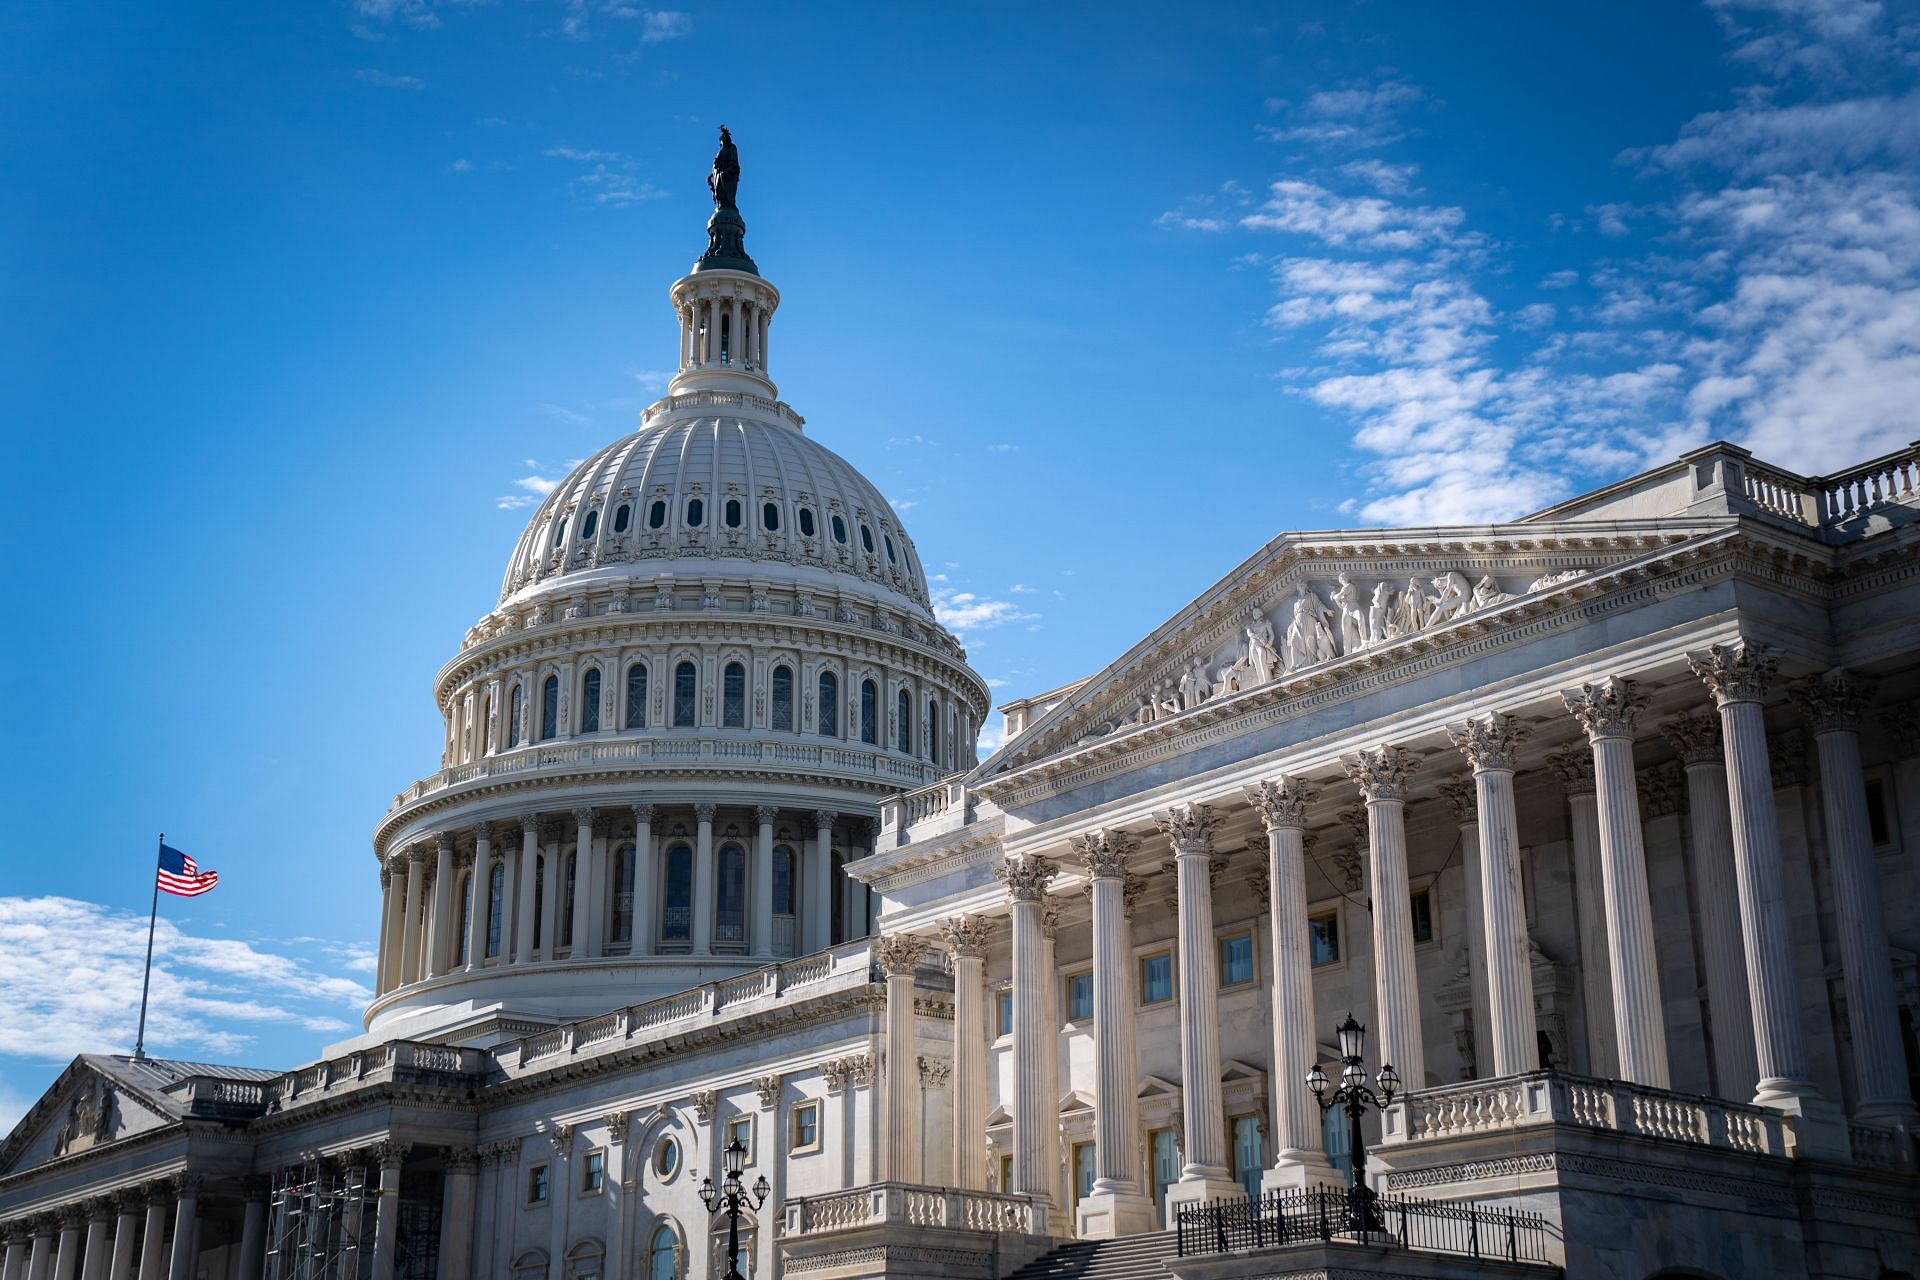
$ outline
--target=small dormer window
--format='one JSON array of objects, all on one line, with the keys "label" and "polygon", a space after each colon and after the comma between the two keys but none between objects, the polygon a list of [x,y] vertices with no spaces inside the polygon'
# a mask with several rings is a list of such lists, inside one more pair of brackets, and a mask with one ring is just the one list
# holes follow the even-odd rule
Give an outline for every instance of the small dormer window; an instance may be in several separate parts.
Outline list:
[{"label": "small dormer window", "polygon": [[778,532],[780,528],[780,508],[776,502],[766,502],[763,507],[763,528],[768,532]]},{"label": "small dormer window", "polygon": [[897,558],[894,545],[889,535],[883,535],[883,539],[887,558],[889,564],[897,564]]},{"label": "small dormer window", "polygon": [[656,500],[651,505],[648,520],[648,528],[658,530],[665,526],[667,514],[667,505],[664,500]]},{"label": "small dormer window", "polygon": [[845,522],[840,515],[834,514],[831,518],[831,526],[835,542],[845,546],[848,540]]},{"label": "small dormer window", "polygon": [[704,507],[703,500],[699,498],[693,498],[688,501],[686,512],[686,522],[689,528],[700,528],[704,519]]},{"label": "small dormer window", "polygon": [[816,536],[816,527],[813,509],[806,507],[801,507],[798,512],[798,520],[799,530],[802,535],[809,538]]},{"label": "small dormer window", "polygon": [[586,516],[581,527],[580,540],[584,542],[592,541],[597,530],[598,510],[590,510]]},{"label": "small dormer window", "polygon": [[860,527],[860,531],[863,548],[867,554],[874,554],[875,547],[870,527],[863,523]]},{"label": "small dormer window", "polygon": [[741,527],[743,520],[743,505],[737,498],[727,500],[724,507],[724,516],[726,527],[736,529]]},{"label": "small dormer window", "polygon": [[616,511],[613,527],[613,532],[617,534],[625,533],[629,527],[631,515],[631,506],[623,503]]},{"label": "small dormer window", "polygon": [[558,547],[563,545],[565,540],[568,522],[563,516],[558,522],[556,526],[553,546]]}]

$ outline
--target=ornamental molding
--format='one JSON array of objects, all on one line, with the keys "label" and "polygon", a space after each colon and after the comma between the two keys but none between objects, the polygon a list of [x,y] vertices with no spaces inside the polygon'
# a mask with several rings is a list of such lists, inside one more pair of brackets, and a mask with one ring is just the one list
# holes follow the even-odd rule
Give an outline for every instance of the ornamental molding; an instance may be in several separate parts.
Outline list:
[{"label": "ornamental molding", "polygon": [[1205,803],[1187,803],[1154,812],[1152,816],[1156,826],[1173,847],[1176,855],[1206,855],[1211,853],[1213,833],[1222,822],[1222,816]]},{"label": "ornamental molding", "polygon": [[1037,902],[1045,899],[1047,886],[1058,872],[1058,864],[1051,859],[1038,855],[1008,856],[995,871],[996,877],[1006,889],[1009,900],[1013,902]]},{"label": "ornamental molding", "polygon": [[1520,748],[1532,735],[1532,729],[1511,715],[1489,713],[1447,727],[1448,736],[1477,772],[1499,771],[1512,772],[1517,768]]},{"label": "ornamental molding", "polygon": [[1477,785],[1470,779],[1453,778],[1437,784],[1437,792],[1447,804],[1456,821],[1462,826],[1477,825],[1478,821]]},{"label": "ornamental molding", "polygon": [[950,951],[955,958],[985,959],[1000,929],[997,920],[982,915],[969,914],[942,918],[940,928],[946,937]]},{"label": "ornamental molding", "polygon": [[1269,832],[1282,828],[1304,828],[1306,806],[1318,797],[1318,789],[1302,779],[1287,774],[1244,788],[1246,797],[1256,811]]},{"label": "ornamental molding", "polygon": [[1127,872],[1128,860],[1138,847],[1138,841],[1124,831],[1103,829],[1070,838],[1069,845],[1084,863],[1091,879],[1123,879]]},{"label": "ornamental molding", "polygon": [[1723,707],[1737,703],[1762,701],[1778,669],[1778,660],[1769,646],[1742,641],[1732,645],[1711,645],[1706,651],[1687,654],[1688,665],[1707,685],[1717,705]]},{"label": "ornamental molding", "polygon": [[1875,684],[1843,668],[1837,668],[1797,683],[1789,689],[1789,694],[1808,719],[1816,735],[1834,732],[1857,732],[1861,717],[1874,692]]},{"label": "ornamental molding", "polygon": [[1386,1185],[1391,1190],[1407,1190],[1496,1178],[1506,1178],[1552,1172],[1556,1169],[1556,1152],[1537,1152],[1526,1154],[1391,1172],[1386,1175]]},{"label": "ornamental molding", "polygon": [[1409,780],[1419,767],[1419,762],[1406,749],[1390,744],[1364,749],[1341,756],[1341,763],[1351,781],[1355,783],[1368,803],[1405,801]]},{"label": "ornamental molding", "polygon": [[870,951],[875,964],[886,978],[904,977],[910,979],[917,971],[920,959],[928,949],[928,939],[917,935],[904,933],[882,935],[870,942]]},{"label": "ornamental molding", "polygon": [[1547,765],[1559,781],[1569,797],[1596,795],[1596,786],[1593,755],[1590,747],[1583,744],[1575,744],[1548,752],[1546,757]]},{"label": "ornamental molding", "polygon": [[1638,689],[1637,681],[1616,677],[1608,677],[1598,682],[1581,685],[1580,690],[1561,693],[1562,699],[1568,710],[1579,722],[1590,739],[1596,741],[1606,738],[1632,738],[1635,733],[1638,714],[1647,705],[1648,697]]},{"label": "ornamental molding", "polygon": [[785,1077],[779,1073],[773,1073],[754,1078],[752,1084],[755,1089],[760,1109],[764,1111],[771,1111],[777,1106]]},{"label": "ornamental molding", "polygon": [[694,1111],[697,1122],[703,1124],[709,1123],[713,1118],[718,1098],[717,1092],[712,1089],[693,1090],[688,1096],[688,1101]]},{"label": "ornamental molding", "polygon": [[1684,765],[1719,764],[1724,760],[1719,720],[1717,716],[1683,712],[1660,725],[1660,729]]}]

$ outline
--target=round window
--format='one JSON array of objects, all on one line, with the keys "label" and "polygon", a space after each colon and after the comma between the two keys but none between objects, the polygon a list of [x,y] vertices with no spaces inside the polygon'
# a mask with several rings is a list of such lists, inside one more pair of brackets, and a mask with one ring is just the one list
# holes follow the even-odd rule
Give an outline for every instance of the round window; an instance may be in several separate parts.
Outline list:
[{"label": "round window", "polygon": [[671,1179],[677,1172],[680,1166],[680,1152],[677,1140],[671,1136],[663,1136],[656,1147],[653,1161],[655,1174],[662,1180]]}]

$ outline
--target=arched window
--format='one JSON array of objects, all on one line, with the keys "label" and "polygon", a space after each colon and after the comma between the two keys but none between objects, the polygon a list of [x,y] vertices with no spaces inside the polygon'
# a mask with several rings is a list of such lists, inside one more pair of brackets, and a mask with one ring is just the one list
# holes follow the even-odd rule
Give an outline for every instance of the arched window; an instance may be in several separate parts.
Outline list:
[{"label": "arched window", "polygon": [[598,509],[588,511],[581,528],[580,540],[584,542],[591,541],[597,531],[598,515]]},{"label": "arched window", "polygon": [[939,726],[940,716],[937,700],[930,698],[927,704],[924,731],[926,746],[926,758],[937,766],[940,756]]},{"label": "arched window", "polygon": [[648,520],[648,528],[656,530],[663,528],[666,522],[667,512],[667,503],[663,500],[656,500],[650,505]]},{"label": "arched window", "polygon": [[719,943],[744,944],[746,940],[745,924],[746,910],[746,854],[738,844],[726,844],[719,849],[716,860],[715,941]]},{"label": "arched window", "polygon": [[821,672],[818,680],[819,732],[821,736],[838,737],[838,677],[831,671]]},{"label": "arched window", "polygon": [[504,862],[496,859],[491,861],[488,877],[488,896],[487,929],[485,953],[487,957],[496,957],[501,954],[502,940],[502,920],[505,873]]},{"label": "arched window", "polygon": [[467,950],[466,944],[470,927],[473,923],[472,896],[478,882],[478,876],[469,871],[460,877],[457,898],[457,922],[454,936],[455,964],[464,963]]},{"label": "arched window", "polygon": [[648,1280],[680,1280],[679,1246],[678,1238],[671,1226],[663,1222],[653,1232],[649,1247]]},{"label": "arched window", "polygon": [[492,739],[492,715],[491,692],[482,696],[478,724],[482,739],[480,745],[480,755],[493,754],[494,746]]},{"label": "arched window", "polygon": [[810,507],[800,507],[798,513],[798,520],[799,530],[802,535],[809,538],[815,537],[816,529],[814,514]]},{"label": "arched window", "polygon": [[870,745],[877,745],[877,688],[872,680],[862,681],[860,692],[860,741]]},{"label": "arched window", "polygon": [[691,528],[697,528],[702,525],[704,517],[704,507],[703,500],[697,497],[689,499],[686,510],[686,523]]},{"label": "arched window", "polygon": [[793,679],[791,667],[779,665],[774,668],[771,678],[771,699],[770,726],[773,730],[790,731],[794,728],[793,719]]},{"label": "arched window", "polygon": [[896,749],[905,754],[912,754],[913,740],[911,721],[912,709],[912,697],[904,687],[898,693],[897,700]]},{"label": "arched window", "polygon": [[561,517],[556,524],[553,545],[557,548],[564,544],[568,522],[567,518]]},{"label": "arched window", "polygon": [[834,514],[831,518],[831,527],[835,542],[843,545],[847,544],[847,534],[845,522],[840,515]]},{"label": "arched window", "polygon": [[864,551],[868,554],[874,554],[875,548],[871,528],[863,522],[860,527],[861,539]]},{"label": "arched window", "polygon": [[726,501],[724,508],[724,515],[725,523],[728,528],[740,528],[743,522],[743,505],[737,498],[731,498]]},{"label": "arched window", "polygon": [[626,679],[626,699],[625,724],[628,729],[641,729],[647,726],[648,670],[644,662],[635,662],[628,669]]},{"label": "arched window", "polygon": [[692,851],[686,844],[676,844],[669,848],[665,859],[664,892],[662,901],[661,938],[663,942],[685,942],[691,939]]},{"label": "arched window", "polygon": [[723,366],[732,363],[731,359],[730,342],[731,337],[730,312],[723,311],[720,316],[719,327],[719,361]]},{"label": "arched window", "polygon": [[537,855],[535,861],[535,878],[533,911],[532,915],[533,927],[533,937],[532,944],[535,949],[540,949],[545,941],[542,935],[546,876],[546,860],[544,855]]},{"label": "arched window", "polygon": [[590,668],[582,679],[580,716],[578,733],[592,733],[600,730],[600,720],[601,674],[598,668]]},{"label": "arched window", "polygon": [[883,539],[886,553],[889,564],[897,564],[897,558],[893,541],[889,535],[883,535]]},{"label": "arched window", "polygon": [[694,664],[688,661],[680,662],[675,670],[673,724],[677,727],[692,727],[696,722],[697,673]]},{"label": "arched window", "polygon": [[723,727],[745,728],[745,670],[743,665],[737,662],[727,664],[723,672],[722,703]]},{"label": "arched window", "polygon": [[610,941],[613,946],[630,946],[633,939],[633,907],[636,852],[632,843],[621,847],[613,858],[613,896]]},{"label": "arched window", "polygon": [[557,735],[558,725],[559,683],[557,675],[549,675],[542,685],[541,732],[542,740],[552,739]]},{"label": "arched window", "polygon": [[521,739],[522,715],[522,689],[517,680],[511,687],[509,697],[509,721],[507,746],[510,748],[518,745]]},{"label": "arched window", "polygon": [[795,915],[796,911],[794,874],[795,856],[792,849],[784,845],[776,847],[773,855],[771,885],[772,893],[772,910],[775,915]]},{"label": "arched window", "polygon": [[777,532],[780,527],[780,508],[776,502],[766,502],[763,506],[763,528],[769,532]]},{"label": "arched window", "polygon": [[615,514],[613,532],[617,534],[625,533],[630,526],[631,512],[631,504],[621,504]]},{"label": "arched window", "polygon": [[573,925],[578,857],[577,853],[571,852],[565,855],[563,889],[558,920],[556,924],[556,947],[563,946],[570,947],[574,946]]}]

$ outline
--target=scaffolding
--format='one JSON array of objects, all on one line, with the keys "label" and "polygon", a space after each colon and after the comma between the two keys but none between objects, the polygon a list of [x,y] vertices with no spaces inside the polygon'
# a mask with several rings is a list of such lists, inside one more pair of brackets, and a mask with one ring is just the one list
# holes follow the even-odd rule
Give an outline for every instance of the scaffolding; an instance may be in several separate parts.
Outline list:
[{"label": "scaffolding", "polygon": [[377,1188],[368,1186],[366,1166],[356,1163],[334,1167],[316,1155],[308,1155],[299,1170],[290,1170],[271,1196],[266,1280],[360,1280],[371,1271],[371,1242],[375,1225]]}]

